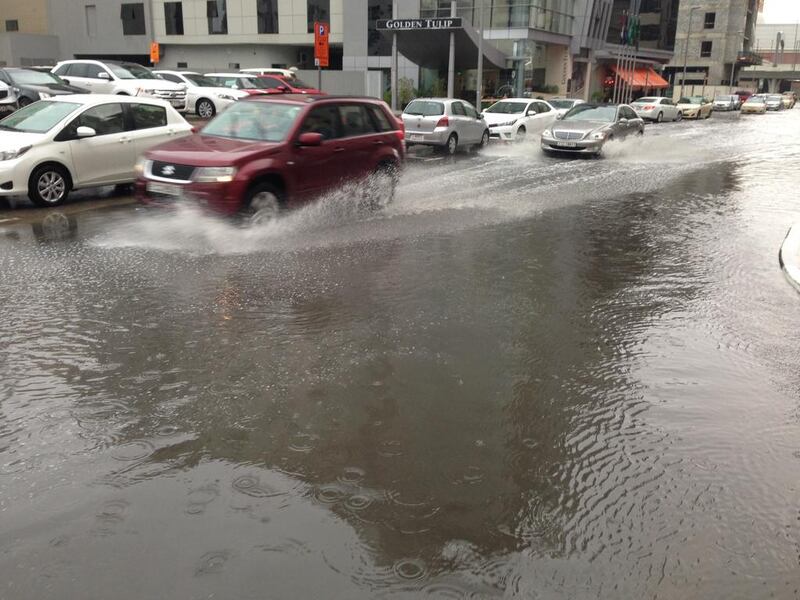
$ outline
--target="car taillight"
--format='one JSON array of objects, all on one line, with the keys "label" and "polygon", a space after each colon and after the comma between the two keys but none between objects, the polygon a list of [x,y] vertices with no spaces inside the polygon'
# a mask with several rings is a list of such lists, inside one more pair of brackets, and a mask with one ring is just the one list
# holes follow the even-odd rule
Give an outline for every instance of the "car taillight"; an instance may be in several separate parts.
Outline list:
[{"label": "car taillight", "polygon": [[645,110],[651,110],[655,109],[655,106],[653,105],[647,105],[642,108]]},{"label": "car taillight", "polygon": [[449,125],[449,118],[446,116],[442,116],[439,120],[436,125],[437,129],[439,127],[448,127]]},{"label": "car taillight", "polygon": [[398,129],[395,130],[396,135],[400,141],[405,141],[405,127],[404,123],[402,119],[396,119],[396,122]]}]

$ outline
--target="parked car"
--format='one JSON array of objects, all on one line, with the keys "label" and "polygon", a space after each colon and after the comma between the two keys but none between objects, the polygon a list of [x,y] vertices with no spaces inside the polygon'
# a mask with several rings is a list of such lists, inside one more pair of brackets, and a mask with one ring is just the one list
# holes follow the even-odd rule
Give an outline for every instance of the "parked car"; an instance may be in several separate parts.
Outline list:
[{"label": "parked car", "polygon": [[765,97],[761,96],[751,96],[743,104],[741,108],[741,114],[764,114],[767,110]]},{"label": "parked car", "polygon": [[93,94],[111,94],[157,98],[167,101],[178,110],[183,112],[186,108],[186,91],[184,86],[161,79],[149,69],[138,64],[124,62],[88,60],[69,60],[59,62],[52,72],[73,85],[84,89]]},{"label": "parked car", "polygon": [[72,189],[133,182],[135,178],[134,167],[138,155],[161,142],[191,133],[191,127],[169,103],[155,99],[89,94],[54,97],[39,101],[22,108],[0,121],[0,195],[6,196],[27,194],[31,201],[40,206],[53,206],[63,203]]},{"label": "parked car", "polygon": [[0,67],[0,81],[14,88],[20,106],[25,106],[41,99],[49,98],[53,96],[86,93],[86,90],[70,85],[51,73],[44,73],[22,68]]},{"label": "parked car", "polygon": [[512,98],[500,100],[488,107],[482,114],[489,128],[491,138],[507,141],[523,141],[528,134],[539,134],[557,119],[559,112],[555,107],[543,100],[527,98]]},{"label": "parked car", "polygon": [[280,90],[267,88],[262,86],[262,82],[259,82],[255,76],[238,73],[208,73],[203,75],[217,86],[235,90],[240,90],[251,96],[254,95],[260,95],[276,93],[282,93]]},{"label": "parked car", "polygon": [[709,118],[713,110],[713,105],[711,101],[701,96],[694,96],[690,97],[681,97],[676,105],[682,113],[684,118],[694,119]]},{"label": "parked car", "polygon": [[550,98],[546,102],[555,109],[559,115],[563,115],[576,105],[585,102],[581,99],[561,98]]},{"label": "parked car", "polygon": [[443,149],[448,155],[454,155],[460,147],[478,146],[483,147],[488,143],[490,132],[487,124],[470,103],[462,100],[446,98],[418,98],[408,104],[402,114],[405,131],[405,140],[408,147],[415,145],[427,145]]},{"label": "parked car", "polygon": [[0,82],[0,118],[18,109],[18,102],[16,94],[11,86],[3,82]]},{"label": "parked car", "polygon": [[243,74],[259,76],[268,75],[277,75],[288,79],[292,79],[296,78],[296,74],[294,70],[290,69],[276,68],[250,68],[246,69],[242,69],[239,71]]},{"label": "parked car", "polygon": [[258,96],[237,102],[210,122],[196,135],[171,142],[146,152],[138,164],[137,196],[146,204],[169,205],[180,199],[196,202],[222,215],[243,212],[256,221],[274,218],[281,209],[301,204],[332,190],[344,181],[372,178],[364,193],[372,207],[391,202],[405,153],[402,125],[383,101],[369,98],[317,96],[283,94],[279,96]]},{"label": "parked car", "polygon": [[545,153],[562,152],[600,155],[606,143],[612,140],[619,140],[635,135],[644,135],[644,122],[629,105],[584,103],[576,106],[542,133],[541,148]]},{"label": "parked car", "polygon": [[164,70],[155,70],[154,72],[165,80],[186,86],[187,97],[186,104],[187,111],[205,119],[209,119],[219,112],[224,110],[237,100],[248,96],[247,92],[218,86],[213,80],[194,72],[187,72]]},{"label": "parked car", "polygon": [[794,107],[796,103],[797,97],[795,92],[791,91],[787,91],[782,94],[785,108],[790,109]]},{"label": "parked car", "polygon": [[252,76],[255,84],[260,88],[283,93],[303,94],[324,95],[322,91],[310,86],[298,78],[287,78],[280,76],[270,75],[264,76]]},{"label": "parked car", "polygon": [[740,108],[753,94],[753,93],[749,91],[745,90],[739,90],[741,91],[736,91],[735,94],[739,98]]},{"label": "parked car", "polygon": [[766,109],[769,111],[777,111],[784,110],[783,96],[779,94],[769,94],[766,98]]},{"label": "parked car", "polygon": [[657,122],[668,121],[678,121],[682,120],[683,115],[681,111],[670,98],[662,97],[644,97],[638,99],[631,104],[631,106],[640,118]]},{"label": "parked car", "polygon": [[740,103],[738,95],[718,95],[714,98],[713,105],[713,111],[737,111],[740,107]]}]

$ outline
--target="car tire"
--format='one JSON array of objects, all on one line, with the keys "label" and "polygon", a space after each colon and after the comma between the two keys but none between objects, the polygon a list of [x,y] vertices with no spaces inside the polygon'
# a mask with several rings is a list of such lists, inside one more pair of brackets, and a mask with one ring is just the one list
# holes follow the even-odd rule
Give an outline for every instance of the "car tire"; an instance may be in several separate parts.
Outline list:
[{"label": "car tire", "polygon": [[248,224],[253,225],[262,225],[277,219],[284,208],[284,198],[282,193],[277,187],[270,183],[267,182],[254,185],[247,193],[243,214]]},{"label": "car tire", "polygon": [[516,142],[521,142],[525,141],[527,133],[527,131],[524,125],[520,126],[516,132],[514,140]]},{"label": "car tire", "polygon": [[682,121],[683,117],[683,115],[681,111],[678,111],[676,115],[675,122],[679,122]]},{"label": "car tire", "polygon": [[657,115],[656,120],[657,123],[662,123],[663,121],[663,112],[659,112]]},{"label": "car tire", "polygon": [[490,134],[489,129],[485,130],[482,136],[481,141],[479,144],[479,149],[483,149],[486,148],[489,142],[490,138]]},{"label": "car tire", "polygon": [[35,205],[45,207],[57,206],[63,203],[68,196],[71,186],[69,174],[65,168],[56,164],[45,164],[35,169],[29,178],[28,191],[28,197]]},{"label": "car tire", "polygon": [[453,132],[448,138],[447,142],[444,148],[445,153],[449,156],[453,156],[457,153],[458,147],[458,136]]},{"label": "car tire", "polygon": [[206,98],[202,98],[196,102],[195,110],[196,114],[201,118],[206,119],[210,119],[214,117],[216,113],[216,108],[213,102]]},{"label": "car tire", "polygon": [[376,211],[384,208],[391,204],[394,200],[399,177],[396,165],[389,163],[381,163],[367,179],[364,183],[364,208],[369,211]]},{"label": "car tire", "polygon": [[18,102],[19,108],[22,108],[29,105],[33,102],[30,98],[24,96],[20,96]]}]

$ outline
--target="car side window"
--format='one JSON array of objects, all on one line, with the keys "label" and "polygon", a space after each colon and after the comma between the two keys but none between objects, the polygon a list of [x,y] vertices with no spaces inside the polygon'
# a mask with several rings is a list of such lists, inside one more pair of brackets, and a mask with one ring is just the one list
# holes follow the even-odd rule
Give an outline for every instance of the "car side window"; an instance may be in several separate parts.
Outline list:
[{"label": "car side window", "polygon": [[281,86],[285,85],[284,83],[277,79],[270,77],[261,77],[258,82],[263,82],[266,89],[276,89]]},{"label": "car side window", "polygon": [[629,119],[636,119],[637,117],[636,113],[631,109],[628,107],[623,107],[625,117]]},{"label": "car side window", "polygon": [[299,133],[321,133],[323,140],[335,139],[341,136],[341,132],[339,112],[336,106],[330,105],[312,109],[306,117],[300,127]]},{"label": "car side window", "polygon": [[352,137],[377,133],[377,130],[373,122],[369,117],[363,105],[355,104],[346,104],[338,106],[341,116],[341,120],[343,124],[343,137]]},{"label": "car side window", "polygon": [[382,109],[376,106],[371,105],[367,106],[367,110],[372,117],[376,127],[380,132],[388,132],[394,130],[386,115]]},{"label": "car side window", "polygon": [[63,64],[65,65],[61,65],[52,71],[57,75],[60,76],[66,75],[71,65],[69,64]]},{"label": "car side window", "polygon": [[474,119],[479,119],[478,114],[474,107],[471,104],[464,102],[463,105],[467,116]]},{"label": "car side window", "polygon": [[537,102],[533,104],[535,104],[537,113],[538,114],[550,112],[550,107],[546,104],[541,102]]},{"label": "car side window", "polygon": [[162,79],[175,83],[183,83],[183,81],[177,76],[173,74],[165,73],[159,73],[159,75]]},{"label": "car side window", "polygon": [[458,116],[466,116],[463,105],[459,102],[453,102],[451,105],[451,110],[453,115]]},{"label": "car side window", "polygon": [[90,127],[95,130],[97,136],[107,135],[125,132],[125,121],[123,108],[121,104],[117,103],[110,103],[97,106],[90,108],[80,115],[73,123],[77,123],[75,129],[80,126]]},{"label": "car side window", "polygon": [[80,76],[86,77],[88,78],[99,79],[100,73],[105,72],[105,69],[98,65],[92,64],[87,64],[82,66],[86,67],[85,68],[85,74]]},{"label": "car side window", "polygon": [[74,63],[70,66],[68,75],[73,77],[77,77],[88,78],[88,65],[84,63]]},{"label": "car side window", "polygon": [[130,104],[130,108],[133,118],[134,128],[138,130],[154,128],[159,127],[163,127],[167,125],[167,116],[166,109],[162,107],[149,104]]}]

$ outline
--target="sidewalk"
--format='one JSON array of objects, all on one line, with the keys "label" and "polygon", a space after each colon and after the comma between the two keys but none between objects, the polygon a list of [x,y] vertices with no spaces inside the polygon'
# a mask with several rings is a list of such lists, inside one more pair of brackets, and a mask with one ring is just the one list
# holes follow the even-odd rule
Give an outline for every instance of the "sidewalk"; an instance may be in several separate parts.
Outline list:
[{"label": "sidewalk", "polygon": [[789,231],[781,247],[779,255],[780,264],[783,269],[786,276],[793,285],[800,291],[800,223],[793,226]]}]

